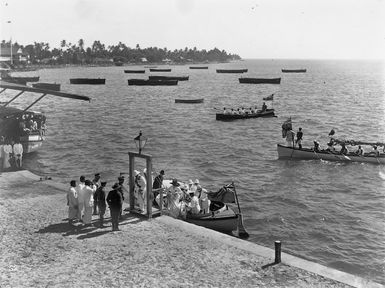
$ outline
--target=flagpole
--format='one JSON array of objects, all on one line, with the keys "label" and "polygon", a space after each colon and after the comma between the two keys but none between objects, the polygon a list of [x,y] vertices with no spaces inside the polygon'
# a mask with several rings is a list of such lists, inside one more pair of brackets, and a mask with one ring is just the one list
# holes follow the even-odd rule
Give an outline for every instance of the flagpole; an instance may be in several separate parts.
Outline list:
[{"label": "flagpole", "polygon": [[232,182],[232,186],[234,187],[234,192],[238,208],[239,212],[238,217],[238,234],[239,238],[244,239],[249,237],[249,235],[245,229],[243,225],[243,218],[240,207],[237,194],[235,187],[234,182]]}]

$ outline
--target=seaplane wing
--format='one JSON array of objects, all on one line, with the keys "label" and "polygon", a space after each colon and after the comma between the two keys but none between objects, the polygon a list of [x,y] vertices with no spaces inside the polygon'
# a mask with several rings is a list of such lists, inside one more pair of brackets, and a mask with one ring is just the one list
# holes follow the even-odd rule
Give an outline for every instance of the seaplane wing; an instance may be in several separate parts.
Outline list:
[{"label": "seaplane wing", "polygon": [[60,97],[74,99],[87,101],[91,101],[90,97],[67,93],[43,89],[35,88],[30,87],[21,85],[11,85],[4,81],[0,81],[0,87],[2,90],[0,93],[6,90],[6,89],[22,91],[22,93],[25,92],[41,93],[45,95],[47,94]]}]

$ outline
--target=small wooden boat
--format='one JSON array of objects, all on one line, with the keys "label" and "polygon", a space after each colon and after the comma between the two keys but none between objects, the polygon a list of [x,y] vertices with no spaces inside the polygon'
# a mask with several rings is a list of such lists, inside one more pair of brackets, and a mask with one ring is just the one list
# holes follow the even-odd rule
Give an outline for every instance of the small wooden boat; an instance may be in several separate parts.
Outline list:
[{"label": "small wooden boat", "polygon": [[208,66],[190,66],[189,69],[208,69]]},{"label": "small wooden boat", "polygon": [[377,157],[368,153],[362,156],[355,155],[354,153],[350,153],[346,155],[339,154],[335,154],[331,152],[326,150],[321,150],[316,152],[312,149],[308,148],[297,149],[299,148],[288,147],[280,144],[277,144],[278,159],[310,160],[325,160],[330,161],[353,162],[358,162],[378,164],[385,164],[385,154],[381,154]]},{"label": "small wooden boat", "polygon": [[274,94],[272,94],[266,97],[263,97],[263,100],[268,101],[272,101],[274,98]]},{"label": "small wooden boat", "polygon": [[148,77],[149,80],[174,80],[183,81],[187,81],[189,80],[189,76],[158,76],[153,75]]},{"label": "small wooden boat", "polygon": [[219,73],[244,73],[248,72],[248,69],[216,69],[216,72]]},{"label": "small wooden boat", "polygon": [[306,69],[281,69],[282,73],[306,73]]},{"label": "small wooden boat", "polygon": [[239,83],[248,84],[280,84],[281,78],[249,78],[243,77],[245,78],[239,78]]},{"label": "small wooden boat", "polygon": [[231,120],[242,119],[256,118],[263,117],[275,117],[274,110],[275,109],[266,109],[265,111],[259,110],[258,109],[257,113],[249,114],[251,113],[241,114],[230,114],[216,113],[216,120],[229,121]]},{"label": "small wooden boat", "polygon": [[140,79],[128,79],[128,85],[147,86],[171,86],[176,85],[178,84],[178,80],[158,80]]},{"label": "small wooden boat", "polygon": [[145,73],[145,70],[124,70],[124,73],[134,73],[141,74]]},{"label": "small wooden boat", "polygon": [[204,101],[204,99],[202,98],[198,99],[175,99],[175,103],[187,103],[192,104],[203,103]]},{"label": "small wooden boat", "polygon": [[171,72],[171,68],[150,68],[150,72]]},{"label": "small wooden boat", "polygon": [[70,80],[70,84],[84,84],[97,85],[101,85],[105,84],[105,79],[103,78],[71,78]]},{"label": "small wooden boat", "polygon": [[39,82],[41,83],[36,83],[32,84],[32,87],[42,89],[56,91],[60,91],[60,88],[61,84],[53,83],[49,83]]},{"label": "small wooden boat", "polygon": [[187,214],[186,217],[186,222],[201,226],[206,228],[226,233],[230,233],[233,231],[237,230],[238,224],[238,215],[227,205],[222,202],[216,201],[211,201],[210,208],[210,213],[202,214],[195,214],[197,215]]},{"label": "small wooden boat", "polygon": [[40,77],[38,76],[28,77],[24,77],[12,76],[7,74],[3,74],[5,75],[2,75],[2,80],[6,81],[7,82],[24,85],[26,85],[27,82],[38,82]]}]

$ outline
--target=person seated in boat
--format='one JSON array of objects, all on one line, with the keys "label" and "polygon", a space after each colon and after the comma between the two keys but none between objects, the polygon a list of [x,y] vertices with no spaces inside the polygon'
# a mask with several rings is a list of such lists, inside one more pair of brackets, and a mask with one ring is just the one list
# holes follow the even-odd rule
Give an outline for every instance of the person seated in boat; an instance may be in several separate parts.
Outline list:
[{"label": "person seated in boat", "polygon": [[246,113],[244,108],[243,106],[240,110],[240,115],[245,115]]},{"label": "person seated in boat", "polygon": [[373,156],[378,157],[380,156],[380,152],[377,150],[377,146],[373,146],[373,150],[367,154],[369,155],[367,156]]},{"label": "person seated in boat", "polygon": [[187,203],[186,208],[188,214],[195,215],[200,213],[201,209],[199,202],[200,202],[197,196],[194,195],[194,192],[191,192],[189,193],[190,199],[191,200]]},{"label": "person seated in boat", "polygon": [[267,110],[267,106],[264,101],[262,107],[262,112],[263,112]]},{"label": "person seated in boat", "polygon": [[339,154],[343,155],[347,155],[348,154],[348,150],[345,144],[346,143],[341,143],[341,151],[340,149]]},{"label": "person seated in boat", "polygon": [[190,178],[187,183],[188,187],[189,194],[190,192],[194,192],[193,189],[194,183]]},{"label": "person seated in boat", "polygon": [[314,144],[313,151],[318,152],[320,151],[320,146],[319,142],[315,140],[316,141],[313,141]]},{"label": "person seated in boat", "polygon": [[250,111],[249,109],[250,113],[251,114],[255,114],[255,111],[253,107],[250,107]]},{"label": "person seated in boat", "polygon": [[33,131],[37,131],[38,130],[38,126],[36,121],[33,121],[33,123],[31,129]]},{"label": "person seated in boat", "polygon": [[224,116],[225,115],[230,113],[229,112],[224,106],[223,111]]},{"label": "person seated in boat", "polygon": [[361,146],[362,145],[359,145],[357,151],[356,149],[355,154],[358,156],[362,156],[363,154],[363,150]]},{"label": "person seated in boat", "polygon": [[231,115],[235,115],[235,110],[232,108],[231,107],[230,113]]},{"label": "person seated in boat", "polygon": [[333,142],[331,141],[327,143],[327,147],[328,146],[326,150],[327,151],[333,153],[335,153],[336,152],[334,146],[333,147]]}]

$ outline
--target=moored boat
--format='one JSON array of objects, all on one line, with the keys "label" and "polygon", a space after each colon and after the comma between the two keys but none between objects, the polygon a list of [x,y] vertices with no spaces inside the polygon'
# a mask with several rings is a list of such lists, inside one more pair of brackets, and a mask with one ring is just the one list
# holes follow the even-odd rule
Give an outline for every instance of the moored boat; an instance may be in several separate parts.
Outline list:
[{"label": "moored boat", "polygon": [[238,224],[238,215],[226,204],[222,202],[216,201],[211,201],[210,208],[210,213],[202,213],[194,215],[190,214],[186,214],[186,222],[201,226],[206,228],[226,233],[230,233],[233,231],[237,230]]},{"label": "moored boat", "polygon": [[38,82],[40,77],[38,76],[26,77],[12,76],[6,73],[4,73],[3,75],[2,73],[1,79],[7,82],[12,83],[23,85],[26,85],[27,82]]},{"label": "moored boat", "polygon": [[190,66],[189,69],[208,69],[208,66]]},{"label": "moored boat", "polygon": [[305,69],[281,69],[282,73],[306,73],[307,70]]},{"label": "moored boat", "polygon": [[150,68],[150,72],[171,72],[171,68]]},{"label": "moored boat", "polygon": [[281,78],[252,78],[242,77],[244,78],[239,78],[239,83],[250,84],[280,84],[281,80]]},{"label": "moored boat", "polygon": [[204,99],[202,98],[198,99],[175,99],[175,103],[187,103],[191,104],[202,103],[204,102]]},{"label": "moored boat", "polygon": [[128,85],[147,86],[173,86],[178,84],[178,80],[158,80],[140,79],[128,79]]},{"label": "moored boat", "polygon": [[155,75],[151,75],[147,78],[150,80],[174,80],[183,81],[187,81],[189,80],[189,76],[161,76]]},{"label": "moored boat", "polygon": [[248,72],[248,69],[216,69],[216,72],[219,73],[244,73]]},{"label": "moored boat", "polygon": [[308,148],[302,148],[302,149],[290,147],[279,144],[277,144],[278,159],[284,159],[307,160],[325,160],[330,161],[353,162],[357,162],[379,164],[385,164],[385,154],[381,154],[377,157],[369,153],[359,156],[353,153],[350,153],[346,155],[340,154],[336,154],[329,151],[325,150],[314,151],[314,149]]},{"label": "moored boat", "polygon": [[141,74],[145,73],[145,70],[124,70],[124,73],[134,73]]},{"label": "moored boat", "polygon": [[78,84],[83,85],[81,84],[97,85],[101,85],[105,84],[105,79],[103,78],[71,78],[70,80],[70,84]]},{"label": "moored boat", "polygon": [[50,83],[38,82],[40,83],[36,83],[32,84],[32,87],[36,88],[49,90],[56,91],[60,91],[60,88],[61,84],[54,83]]},{"label": "moored boat", "polygon": [[252,113],[238,114],[230,114],[216,113],[216,120],[231,121],[229,120],[244,119],[254,118],[263,117],[275,117],[274,110],[275,109],[266,109],[265,111],[259,110],[255,113],[251,114]]}]

